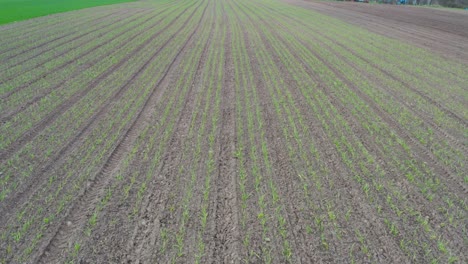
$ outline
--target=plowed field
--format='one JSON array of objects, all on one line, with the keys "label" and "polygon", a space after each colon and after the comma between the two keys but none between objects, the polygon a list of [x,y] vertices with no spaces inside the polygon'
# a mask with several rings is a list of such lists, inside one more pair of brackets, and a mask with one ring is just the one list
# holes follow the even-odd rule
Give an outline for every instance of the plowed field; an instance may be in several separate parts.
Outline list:
[{"label": "plowed field", "polygon": [[148,0],[81,10],[0,26],[0,263],[430,263],[466,263],[468,259],[468,125],[468,13],[439,9],[371,5],[350,3],[336,4],[288,0]]}]

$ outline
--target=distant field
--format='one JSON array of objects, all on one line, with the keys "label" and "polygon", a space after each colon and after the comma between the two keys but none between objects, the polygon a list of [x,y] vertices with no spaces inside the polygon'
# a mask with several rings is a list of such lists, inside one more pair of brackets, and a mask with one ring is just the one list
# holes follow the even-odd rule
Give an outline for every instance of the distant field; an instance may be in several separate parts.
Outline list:
[{"label": "distant field", "polygon": [[0,24],[3,24],[15,21],[19,21],[41,16],[74,10],[90,7],[133,1],[135,0],[0,0]]}]

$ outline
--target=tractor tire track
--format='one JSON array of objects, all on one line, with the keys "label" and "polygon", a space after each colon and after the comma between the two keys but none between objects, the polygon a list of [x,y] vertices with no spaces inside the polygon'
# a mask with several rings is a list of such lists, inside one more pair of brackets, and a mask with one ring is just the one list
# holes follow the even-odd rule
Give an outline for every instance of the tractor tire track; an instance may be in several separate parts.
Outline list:
[{"label": "tractor tire track", "polygon": [[[197,64],[194,76],[181,111],[177,121],[175,125],[174,134],[170,139],[164,157],[156,171],[161,178],[158,182],[158,192],[152,191],[146,191],[150,194],[145,197],[140,209],[137,219],[143,219],[145,223],[138,221],[127,244],[126,250],[127,254],[127,260],[133,263],[140,263],[140,261],[148,261],[156,256],[158,252],[152,251],[151,249],[158,251],[161,247],[160,242],[157,238],[161,227],[164,227],[168,217],[164,211],[168,203],[168,194],[170,194],[171,187],[174,183],[167,176],[172,175],[172,171],[178,169],[170,164],[180,164],[182,157],[179,149],[183,149],[183,139],[188,133],[191,112],[195,106],[195,86],[196,81],[201,75],[203,60],[208,52],[209,41],[204,43],[204,47],[199,60],[197,60]],[[186,49],[194,40],[195,33],[199,31],[203,17],[198,24],[197,28],[192,34],[184,49]],[[147,209],[150,207],[157,207],[156,212]],[[145,251],[144,245],[149,245],[150,251]],[[152,182],[150,189],[156,188]],[[203,10],[205,15],[208,6]]]},{"label": "tractor tire track", "polygon": [[[54,121],[64,112],[71,108],[76,103],[83,98],[86,94],[114,72],[125,64],[127,60],[123,59],[118,63],[112,66],[93,80],[87,84],[86,88],[78,92],[65,101],[56,108],[31,129],[25,132],[14,142],[3,151],[0,154],[0,160],[5,160],[9,158],[17,151],[27,143],[37,136],[41,131]],[[126,58],[129,58],[135,55],[155,39],[173,24],[170,23],[159,32],[154,35],[131,52]],[[173,19],[174,22],[184,13],[182,13]],[[175,36],[176,35],[172,35],[171,39]]]},{"label": "tractor tire track", "polygon": [[[160,80],[151,93],[138,113],[130,126],[124,134],[119,143],[110,155],[100,171],[92,181],[91,185],[77,199],[67,214],[66,218],[62,223],[38,260],[39,263],[55,263],[61,256],[61,252],[72,235],[81,227],[86,223],[86,218],[95,206],[104,192],[106,187],[112,178],[112,173],[119,165],[123,156],[132,146],[138,135],[138,130],[150,113],[147,111],[154,107],[158,102],[160,95],[163,91],[155,88],[160,86],[173,68],[181,53],[188,43],[188,40],[179,51],[166,69]],[[189,17],[183,25],[157,52],[157,54],[186,26],[201,5],[199,5]],[[142,72],[156,56],[155,54],[139,72]],[[189,38],[190,39],[196,31],[195,30]],[[128,83],[132,82],[134,78],[128,81]],[[70,222],[75,224],[68,225]]]},{"label": "tractor tire track", "polygon": [[[172,259],[178,263],[197,262],[207,264],[214,248],[213,237],[216,231],[216,206],[218,199],[218,174],[216,173],[217,163],[216,153],[219,148],[221,132],[219,123],[222,117],[223,105],[222,100],[224,77],[224,73],[220,73],[217,69],[224,69],[225,61],[219,58],[224,55],[225,39],[226,21],[221,14],[222,3],[215,1],[212,6],[212,17],[214,25],[210,31],[208,53],[199,62],[205,67],[200,73],[201,78],[195,82],[195,86],[201,86],[200,90],[196,92],[200,99],[198,102],[190,101],[191,105],[199,103],[198,109],[203,109],[196,124],[203,133],[197,131],[193,136],[193,140],[186,140],[185,147],[190,149],[190,142],[198,141],[196,148],[200,148],[201,153],[213,153],[198,158],[197,151],[183,151],[189,154],[184,165],[198,166],[194,170],[197,177],[193,184],[177,185],[183,191],[191,190],[193,194],[190,199],[190,216],[185,222],[183,210],[177,220],[169,223],[169,229],[174,225],[177,229],[183,221],[186,228],[184,232],[183,255],[177,256],[180,252]],[[202,220],[203,211],[206,215],[206,219]],[[219,47],[219,52],[212,52]],[[197,136],[203,138],[203,140],[198,140]],[[176,252],[172,251],[166,257]],[[211,142],[209,137],[214,137]]]},{"label": "tractor tire track", "polygon": [[[255,253],[253,257],[249,251],[249,262],[267,262],[273,259],[286,263],[288,261],[283,254],[283,245],[284,241],[289,241],[290,236],[286,239],[279,234],[278,221],[273,212],[280,208],[280,214],[285,215],[286,208],[283,200],[273,201],[269,194],[272,190],[267,181],[263,176],[270,178],[277,178],[275,164],[272,164],[272,171],[268,173],[266,162],[261,154],[253,152],[248,154],[246,160],[247,166],[251,166],[252,172],[256,170],[254,166],[258,166],[262,179],[261,179],[263,187],[251,191],[256,193],[257,199],[265,199],[261,196],[266,195],[265,204],[265,216],[268,220],[268,224],[260,224],[258,217],[257,218],[258,211],[251,212],[253,218],[260,225],[259,230],[246,231],[256,235],[251,238],[250,247],[259,251]],[[247,94],[244,100],[251,96],[260,98],[260,100],[266,100],[267,96],[265,92],[266,87],[264,81],[262,73],[259,68],[259,61],[256,54],[256,49],[260,48],[258,43],[251,38],[253,33],[248,30],[243,30],[241,33],[243,37],[242,40],[246,48],[245,50],[246,58],[245,65],[250,65],[249,71],[252,71],[252,78],[253,86],[247,89],[255,88],[251,95]],[[269,151],[275,143],[269,136],[271,133],[270,128],[266,122],[268,122],[266,103],[262,102],[257,106],[252,106],[254,114],[255,126],[257,126],[262,130],[258,130],[254,133],[263,135],[254,137],[253,142],[249,142],[246,146],[255,144],[257,149],[263,149],[262,142],[264,139]],[[259,34],[261,33],[256,27],[251,17],[244,9],[239,2],[233,2],[233,8],[236,18],[240,24],[245,23],[243,26],[250,28]],[[292,224],[290,216],[285,217],[287,226],[292,230]],[[248,158],[252,155],[258,155],[257,165]],[[293,248],[296,248],[298,240],[292,241]],[[246,17],[247,21],[240,17],[239,13],[243,13]],[[250,128],[244,127],[245,131],[248,136]],[[269,162],[273,162],[272,157],[269,153],[268,158]],[[267,238],[276,238],[271,241],[264,240]],[[260,118],[255,112],[260,110]],[[254,98],[251,103],[256,103]],[[289,235],[295,236],[295,233]],[[254,151],[250,149],[248,152]],[[255,181],[259,180],[256,177]]]},{"label": "tractor tire track", "polygon": [[[29,199],[34,194],[30,190],[37,185],[50,169],[52,169],[55,165],[60,164],[62,159],[80,143],[82,138],[85,138],[90,129],[94,123],[107,113],[110,108],[109,106],[123,96],[126,90],[127,91],[129,86],[144,70],[150,63],[172,40],[183,28],[182,27],[174,34],[154,53],[152,57],[119,88],[116,91],[113,95],[109,97],[96,113],[94,113],[85,126],[62,148],[60,150],[56,156],[51,160],[35,174],[35,180],[29,181],[24,190],[17,190],[13,196],[7,197],[0,208],[3,213],[0,216],[0,222],[6,220],[3,218],[8,216],[8,208],[10,207],[14,208],[15,204],[21,204]],[[193,12],[184,25],[188,23],[194,14]],[[151,38],[156,38],[164,29]],[[188,10],[191,6],[182,12],[179,16]],[[133,56],[137,52],[133,52],[129,57]],[[12,201],[11,205],[7,200]],[[172,24],[171,22],[168,27]],[[177,18],[173,20],[176,21]]]},{"label": "tractor tire track", "polygon": [[[130,197],[125,199],[124,204],[116,197],[111,200],[109,206],[99,214],[101,219],[108,219],[113,216],[121,219],[121,221],[126,223],[122,226],[118,227],[118,232],[113,232],[105,223],[100,221],[100,228],[92,233],[94,239],[104,236],[110,238],[104,246],[100,240],[97,247],[86,249],[94,252],[95,256],[93,256],[91,262],[98,263],[95,259],[99,259],[103,257],[106,261],[111,257],[112,261],[120,262],[124,259],[127,258],[123,244],[128,244],[128,239],[131,235],[129,230],[131,226],[137,227],[141,224],[140,220],[136,226],[126,214],[119,214],[116,212],[131,210],[125,207],[135,203],[134,197],[131,194]],[[175,61],[167,72],[167,76],[154,87],[159,87],[154,96],[157,99],[146,112],[141,125],[134,130],[138,131],[146,122],[146,125],[156,122],[160,125],[156,130],[148,133],[147,136],[150,134],[164,134],[160,132],[166,130],[169,122],[167,121],[170,117],[164,123],[160,124],[155,114],[157,111],[163,111],[163,106],[158,103],[165,101],[166,96],[162,97],[175,78],[178,74],[177,68],[179,67],[181,61],[193,42],[193,37],[180,50]],[[143,162],[139,161],[137,157],[130,166],[141,168],[138,179],[135,181],[140,183],[146,181],[139,176],[144,175],[151,161],[147,161]],[[156,172],[160,171],[168,159],[164,158],[156,169]],[[176,98],[181,98],[181,89],[170,95]],[[172,136],[165,141],[158,144],[174,143],[174,136]],[[147,151],[151,154],[155,149],[157,144]],[[168,153],[163,150],[168,148],[164,146],[160,153]],[[143,203],[147,204],[148,200],[145,198]],[[122,188],[121,183],[115,188]],[[157,192],[150,192],[151,197]],[[181,123],[180,117],[176,127]],[[161,189],[160,183],[158,181],[158,188]],[[152,185],[155,179],[148,184]],[[88,262],[88,257],[83,260]],[[120,161],[118,167],[120,167],[122,161]],[[85,241],[89,240],[86,236]],[[154,234],[154,229],[151,230]],[[153,108],[158,110],[151,110]]]},{"label": "tractor tire track", "polygon": [[[458,61],[433,55],[411,58],[399,64],[397,60],[411,54],[406,44],[388,39],[392,45],[385,51],[384,38],[339,21],[270,0],[271,6],[263,0],[214,0],[147,3],[134,4],[144,16],[135,21],[136,9],[129,10],[124,19],[134,21],[97,42],[36,67],[53,55],[53,50],[41,55],[21,70],[20,66],[3,73],[8,78],[15,72],[24,74],[8,82],[4,92],[26,86],[8,98],[0,116],[6,140],[0,150],[0,223],[4,223],[0,240],[0,262],[55,263],[187,263],[312,263],[399,263],[464,260],[464,223],[467,188],[463,154],[468,153],[462,134],[465,125],[462,97],[447,101],[462,90],[463,70]],[[36,40],[39,44],[68,32],[57,27],[42,39],[36,37],[22,41],[22,51]],[[114,24],[77,41],[83,43],[100,32],[109,31]],[[439,97],[436,88],[443,85],[449,83],[448,92]],[[347,8],[327,11],[343,18]],[[18,35],[8,34],[18,40],[27,27],[19,27]],[[391,66],[392,62],[410,68],[410,72]],[[369,42],[361,48],[352,48],[360,40]],[[366,16],[356,13],[354,21],[365,21]],[[170,5],[165,14],[148,18]],[[35,54],[38,50],[19,56],[16,61]],[[93,30],[108,23],[96,24],[83,30]],[[56,52],[75,47],[76,43],[63,46]],[[49,74],[42,80],[36,77],[42,72]],[[383,25],[377,21],[377,31],[382,31]],[[79,22],[71,13],[70,23]],[[388,15],[388,23],[398,24]],[[62,68],[58,73],[47,67]],[[430,76],[441,67],[440,75]],[[386,35],[397,35],[396,28]],[[93,9],[95,17],[104,15]],[[426,54],[414,45],[418,54]],[[63,42],[82,32],[58,41]],[[415,23],[425,19],[416,16]],[[57,23],[57,18],[44,25]],[[18,137],[26,142],[14,142]]]},{"label": "tractor tire track", "polygon": [[[215,223],[215,236],[211,239],[215,242],[212,250],[211,261],[215,263],[240,263],[241,257],[247,255],[241,248],[240,224],[238,211],[239,203],[236,175],[236,162],[233,156],[236,150],[236,117],[234,68],[232,54],[232,34],[229,21],[226,21],[227,25],[224,71],[225,73],[223,82],[222,105],[221,129],[219,135],[221,138],[217,156],[215,157],[218,163],[217,190],[218,196],[216,200]],[[224,13],[225,20],[228,20],[226,14]]]},{"label": "tractor tire track", "polygon": [[[185,98],[185,102],[175,126],[174,131],[161,164],[157,169],[159,175],[161,175],[157,187],[159,191],[153,191],[147,196],[142,205],[140,210],[138,219],[142,219],[150,224],[137,224],[132,233],[131,239],[127,245],[127,259],[132,262],[149,261],[152,259],[159,259],[163,257],[158,255],[160,249],[164,247],[158,237],[161,228],[165,228],[169,221],[170,216],[164,211],[170,202],[170,190],[174,189],[174,181],[168,177],[178,174],[178,167],[184,155],[180,150],[184,148],[189,132],[191,115],[195,108],[196,101],[195,99],[197,91],[200,87],[196,85],[199,81],[201,71],[205,63],[206,55],[208,51],[209,41],[201,42],[204,46],[199,59],[195,63],[196,65],[195,74],[189,85],[190,89]],[[197,31],[202,30],[198,27]],[[204,15],[207,9],[205,8]],[[199,25],[201,25],[201,19]]]}]

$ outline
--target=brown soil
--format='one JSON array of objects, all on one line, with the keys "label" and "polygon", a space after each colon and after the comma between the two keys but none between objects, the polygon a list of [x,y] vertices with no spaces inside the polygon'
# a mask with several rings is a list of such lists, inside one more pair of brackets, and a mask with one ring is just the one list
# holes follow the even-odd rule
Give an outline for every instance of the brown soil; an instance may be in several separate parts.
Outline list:
[{"label": "brown soil", "polygon": [[460,60],[463,62],[468,62],[468,13],[461,11],[457,12],[449,9],[423,8],[408,6],[386,5],[381,5],[347,2],[326,2],[305,0],[284,0],[288,3],[317,11],[344,21],[361,27],[375,33],[405,41],[451,58]]}]

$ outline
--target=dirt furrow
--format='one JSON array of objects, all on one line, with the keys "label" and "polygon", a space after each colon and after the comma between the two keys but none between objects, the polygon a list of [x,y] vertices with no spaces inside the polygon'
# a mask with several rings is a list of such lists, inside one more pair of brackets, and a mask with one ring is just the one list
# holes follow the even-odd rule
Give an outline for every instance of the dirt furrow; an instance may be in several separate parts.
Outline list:
[{"label": "dirt furrow", "polygon": [[[231,29],[227,21],[227,34],[225,52],[224,75],[222,99],[222,111],[220,137],[220,144],[216,159],[218,163],[217,183],[215,185],[217,189],[216,209],[215,222],[215,236],[209,240],[214,241],[214,249],[212,249],[212,255],[207,257],[214,263],[240,263],[241,257],[247,254],[243,251],[240,245],[241,241],[240,233],[239,212],[239,200],[237,186],[236,163],[233,155],[236,150],[236,122],[234,70],[231,45]],[[224,14],[225,20],[228,16]]]},{"label": "dirt furrow", "polygon": [[351,3],[309,3],[305,0],[146,0],[55,15],[1,27],[0,56],[1,94],[0,143],[0,263],[381,263],[466,263],[465,243],[468,186],[463,155],[468,153],[463,131],[466,127],[464,66],[468,60],[463,41],[468,38],[467,17],[462,11]]},{"label": "dirt furrow", "polygon": [[[396,128],[403,137],[408,140],[414,145],[416,145],[420,153],[423,153],[423,157],[431,164],[435,164],[438,168],[436,172],[449,177],[466,193],[467,191],[466,186],[462,183],[462,179],[460,179],[448,171],[427,148],[423,146],[396,122],[391,116],[378,106],[376,106],[375,102],[360,90],[335,67],[314,51],[312,47],[303,41],[299,40],[303,46],[307,47],[320,61],[330,69],[342,80],[367,103],[373,107],[380,116],[384,115],[386,116],[382,119],[387,121],[392,127]],[[440,134],[441,138],[446,138],[457,148],[461,148],[466,154],[466,147],[464,146],[457,140],[452,137],[431,121],[424,117],[424,119],[433,125],[434,129]],[[403,99],[398,98],[400,102]]]},{"label": "dirt furrow", "polygon": [[[133,263],[144,263],[150,261],[155,258],[161,260],[160,251],[164,246],[160,236],[161,229],[166,229],[171,217],[167,212],[169,203],[174,195],[175,181],[173,177],[179,173],[180,165],[183,161],[183,154],[184,146],[187,142],[190,127],[189,126],[192,113],[195,109],[195,94],[199,93],[201,88],[198,84],[201,77],[202,70],[204,67],[209,45],[209,41],[202,44],[204,46],[199,59],[195,62],[196,68],[192,81],[190,81],[188,95],[184,98],[183,108],[175,125],[174,133],[169,141],[170,142],[163,157],[161,162],[156,171],[157,180],[152,181],[148,191],[149,195],[145,199],[142,204],[139,214],[137,223],[127,244],[127,260]],[[190,38],[190,43],[187,47],[191,46],[194,41],[195,32],[201,33],[200,26],[203,20],[200,20],[197,28]],[[206,13],[208,5],[203,12]]]},{"label": "dirt furrow", "polygon": [[[13,37],[17,37],[17,31],[23,29],[22,27],[26,27],[28,30],[24,32],[20,32],[25,35],[20,36],[20,39],[27,38],[31,33],[36,32],[40,29],[45,30],[43,27],[46,25],[50,28],[52,28],[64,22],[64,17],[59,15],[58,15],[53,18],[38,17],[34,19],[25,20],[20,23],[11,23],[0,25],[0,34],[7,40]],[[11,41],[6,43],[2,43],[2,45],[8,45],[13,43],[15,41]],[[102,14],[95,13],[96,17],[97,16]],[[3,54],[3,51],[0,50],[0,54]],[[106,14],[110,13],[107,10],[105,13]]]},{"label": "dirt furrow", "polygon": [[[406,192],[411,193],[410,199],[414,204],[419,205],[419,209],[423,211],[425,215],[431,215],[431,220],[434,222],[438,222],[443,223],[444,219],[437,216],[428,209],[440,206],[444,206],[441,199],[439,200],[434,200],[431,205],[420,193],[420,190],[417,190],[416,186],[413,185],[407,181],[404,175],[399,174],[398,180],[398,186],[405,186],[401,188]],[[324,91],[331,99],[338,108],[345,118],[350,123],[352,128],[356,135],[364,135],[367,133],[361,128],[356,126],[355,124],[359,124],[359,122],[355,117],[351,115],[349,111],[336,97],[333,92],[324,87]],[[387,168],[388,164],[385,160],[385,155],[380,147],[371,143],[367,141],[362,141],[363,145],[372,153],[377,157],[382,160],[382,164]],[[455,238],[459,235],[456,231],[451,230],[451,238]],[[392,169],[388,168],[389,172]],[[410,232],[409,228],[407,232]],[[405,223],[408,225],[410,223]]]},{"label": "dirt furrow", "polygon": [[183,108],[175,123],[175,128],[173,134],[169,139],[169,143],[163,155],[162,161],[156,169],[155,178],[150,184],[148,194],[143,201],[137,219],[136,224],[131,232],[130,239],[126,241],[126,260],[135,263],[144,263],[148,261],[156,255],[163,245],[160,236],[161,229],[165,227],[165,222],[168,216],[163,212],[168,209],[168,203],[175,194],[172,193],[174,188],[174,179],[170,176],[178,173],[178,166],[172,164],[174,163],[180,164],[182,158],[180,152],[183,148],[182,146],[188,132],[190,120],[189,113],[194,110],[192,97],[194,92],[193,84],[191,84],[188,94],[184,99]]},{"label": "dirt furrow", "polygon": [[[71,108],[76,103],[82,99],[86,94],[113,73],[125,64],[128,60],[124,59],[112,66],[89,83],[88,83],[86,88],[77,92],[58,106],[31,129],[25,132],[14,142],[9,146],[4,151],[0,152],[0,159],[5,160],[7,159],[27,143],[34,138],[45,128],[59,117],[64,112]],[[132,51],[126,58],[130,58],[139,52],[173,24],[168,24],[167,26]],[[181,13],[172,21],[176,21],[183,13]],[[177,34],[173,34],[170,39],[171,41]]]},{"label": "dirt furrow", "polygon": [[[352,46],[359,43],[354,40],[351,44],[342,39],[336,40],[328,34],[326,34],[315,27],[298,18],[293,16],[289,13],[283,12],[285,13],[279,12],[273,8],[267,5],[258,3],[262,7],[266,9],[271,10],[271,12],[287,18],[290,20],[295,21],[295,23],[299,24],[301,29],[307,29],[312,31],[308,33],[317,34],[349,50],[352,50]],[[454,80],[454,78],[460,80],[459,83],[463,83],[463,79],[460,79],[460,76],[452,72],[450,68],[440,67],[435,70],[431,69],[430,74],[441,78],[447,81]],[[392,63],[388,56],[394,56],[395,52],[394,50],[385,51],[387,50],[381,50],[381,49],[377,51],[373,50],[366,49],[377,56],[378,56],[383,60]],[[429,85],[435,85],[429,81],[431,80],[421,80],[426,76],[422,75],[416,75],[422,73],[411,69],[405,69],[405,73],[408,73],[413,75],[421,81],[425,82]],[[411,56],[412,54],[403,48],[402,50],[398,51],[402,54],[399,56]],[[419,64],[424,63],[424,58],[416,58]],[[424,69],[425,72],[429,69]]]},{"label": "dirt furrow", "polygon": [[[306,250],[301,250],[301,242],[305,240],[300,230],[305,230],[305,227],[299,226],[299,220],[297,216],[298,207],[295,203],[298,199],[292,197],[298,194],[297,189],[293,185],[296,175],[298,175],[285,152],[287,149],[286,145],[281,140],[282,135],[278,134],[281,130],[279,126],[274,124],[275,120],[273,113],[274,112],[272,102],[270,104],[271,96],[265,86],[266,80],[262,78],[262,74],[257,66],[262,64],[250,53],[251,64],[256,66],[253,67],[254,74],[256,81],[259,94],[262,99],[262,112],[265,123],[266,131],[264,135],[271,153],[270,158],[273,165],[274,175],[269,175],[279,188],[279,194],[282,205],[287,221],[287,229],[289,234],[288,239],[293,249],[292,256],[293,258],[292,263],[306,263],[310,261],[305,254]],[[279,228],[276,224],[274,228]]]},{"label": "dirt furrow", "polygon": [[[214,238],[216,234],[217,214],[217,204],[219,200],[219,188],[217,168],[217,151],[220,147],[221,129],[223,114],[222,115],[224,74],[226,33],[227,27],[226,18],[223,14],[223,3],[217,2],[213,7],[213,15],[215,19],[214,35],[211,39],[206,69],[203,73],[202,82],[201,86],[209,88],[204,92],[206,99],[203,99],[202,104],[206,113],[201,116],[201,124],[206,124],[200,130],[197,141],[197,146],[192,164],[200,164],[197,169],[197,178],[193,187],[189,187],[193,192],[192,201],[198,204],[190,210],[192,217],[189,218],[185,225],[188,229],[185,231],[184,252],[184,256],[176,258],[178,262],[183,263],[190,262],[209,263],[215,247]],[[197,157],[198,153],[207,153],[201,158]],[[201,133],[206,133],[200,138]],[[182,212],[183,219],[185,212]]]},{"label": "dirt furrow", "polygon": [[[90,215],[96,204],[103,195],[107,186],[112,178],[112,173],[116,171],[120,163],[122,158],[130,149],[133,145],[137,137],[139,129],[141,128],[151,111],[159,101],[161,95],[167,87],[162,85],[163,89],[158,89],[165,80],[171,70],[176,67],[176,63],[182,51],[186,46],[196,30],[195,30],[176,55],[169,65],[158,83],[153,89],[150,95],[132,122],[132,124],[124,134],[116,148],[112,152],[100,171],[91,182],[91,184],[77,200],[70,210],[67,217],[61,225],[56,234],[49,243],[39,261],[41,263],[54,263],[63,256],[60,252],[67,247],[67,243],[76,231],[83,227],[87,219],[84,217]],[[198,7],[191,15],[178,32],[184,28],[198,9]],[[156,56],[155,54],[144,66],[138,73],[142,72]],[[156,53],[157,55],[172,39],[171,37]],[[134,78],[131,78],[126,85],[130,84]]]},{"label": "dirt furrow", "polygon": [[[299,241],[296,237],[296,230],[292,219],[294,215],[289,213],[289,209],[288,198],[284,199],[284,193],[278,194],[283,197],[275,201],[272,193],[279,188],[278,181],[283,175],[278,174],[277,165],[279,164],[274,164],[277,149],[273,147],[277,143],[277,138],[271,136],[272,131],[269,126],[268,107],[264,100],[269,100],[261,70],[259,65],[263,65],[258,61],[256,49],[262,48],[260,44],[254,35],[262,33],[256,28],[255,23],[239,3],[234,3],[237,18],[244,26],[253,30],[243,30],[243,41],[245,42],[247,59],[245,65],[251,65],[248,70],[252,71],[252,82],[256,85],[245,89],[252,89],[250,97],[257,97],[262,101],[258,102],[252,101],[253,106],[246,106],[253,108],[255,113],[256,125],[259,130],[256,129],[254,141],[245,145],[256,144],[258,153],[254,152],[249,155],[258,155],[257,165],[252,158],[246,162],[253,166],[252,171],[259,170],[261,182],[262,182],[258,198],[267,204],[264,216],[258,217],[261,211],[253,212],[251,218],[261,222],[263,217],[268,219],[267,224],[251,234],[253,239],[251,247],[255,248],[258,247],[257,257],[259,261],[267,261],[276,260],[280,262],[296,262],[301,263],[303,258],[302,253],[297,251]],[[285,226],[280,226],[279,221],[279,217],[285,220]],[[286,237],[280,234],[283,227],[287,234]],[[255,181],[260,180],[256,177]],[[239,16],[243,13],[243,17]],[[249,96],[247,94],[246,101]],[[268,154],[264,153],[268,150]]]},{"label": "dirt furrow", "polygon": [[[262,244],[262,234],[268,237],[272,237],[270,232],[263,229],[257,217],[260,211],[258,202],[260,194],[255,189],[256,184],[253,172],[259,173],[257,164],[254,165],[250,162],[252,155],[256,155],[252,152],[254,141],[249,134],[249,120],[253,115],[254,110],[256,104],[253,101],[252,91],[255,90],[255,85],[252,75],[252,69],[248,59],[247,49],[251,46],[245,39],[247,33],[231,1],[226,7],[230,22],[230,31],[232,35],[231,49],[233,53],[231,59],[233,63],[235,97],[236,101],[235,114],[236,119],[235,124],[236,131],[235,136],[236,149],[234,154],[235,160],[236,171],[234,180],[238,183],[238,188],[241,199],[239,199],[239,233],[241,241],[238,255],[242,262],[252,263],[264,261],[264,254],[269,254],[268,243]],[[276,251],[272,253],[276,256]]]},{"label": "dirt furrow", "polygon": [[[174,204],[182,209],[176,211],[174,221],[170,222],[167,226],[169,230],[173,230],[175,235],[175,240],[172,248],[166,253],[167,261],[173,261],[179,263],[201,262],[199,254],[206,254],[207,241],[203,237],[214,225],[213,218],[209,216],[215,216],[214,207],[208,205],[207,212],[207,219],[204,229],[202,224],[203,204],[205,185],[208,177],[210,177],[209,197],[208,204],[212,204],[217,194],[217,189],[213,188],[213,184],[216,180],[216,175],[208,174],[208,163],[214,161],[209,159],[209,152],[214,150],[210,148],[209,137],[212,136],[211,132],[216,135],[211,119],[217,110],[215,107],[215,91],[216,87],[214,85],[204,92],[205,97],[200,98],[200,109],[204,109],[204,113],[200,113],[199,118],[196,122],[198,126],[198,132],[195,132],[194,137],[196,144],[192,144],[194,151],[186,151],[187,155],[185,161],[187,161],[181,165],[189,170],[196,177],[183,177],[183,175],[177,175],[177,179],[181,182],[175,189],[183,190],[184,196]],[[183,237],[184,240],[181,248],[179,248],[178,237]],[[214,140],[214,149],[217,149],[219,142],[216,137]],[[183,214],[186,213],[185,206],[189,206],[189,218]],[[189,149],[191,145],[189,141],[187,145]]]},{"label": "dirt furrow", "polygon": [[[452,181],[447,184],[449,191],[457,190],[459,194],[467,193],[466,185],[463,182],[459,177],[453,175],[441,164],[438,161],[431,152],[422,146],[419,141],[410,136],[406,130],[398,128],[398,123],[384,111],[377,106],[375,102],[359,91],[359,88],[353,84],[344,76],[331,66],[329,66],[339,78],[345,82],[347,86],[362,98],[382,119],[394,129],[395,129],[400,136],[412,144],[411,148],[416,156],[426,164],[432,164],[432,167],[437,175],[446,175],[442,178],[445,183],[447,177]],[[434,222],[444,223],[445,219],[439,215],[432,213],[429,209],[436,207],[443,208],[444,204],[441,199],[435,199],[430,203],[422,196],[421,191],[417,189],[414,185],[406,181],[406,177],[400,174],[400,178],[399,182],[403,182],[402,185],[405,186],[406,191],[412,194],[411,199],[415,204],[419,205],[419,210],[424,211],[425,215],[431,215],[433,223]],[[376,152],[380,159],[386,164],[386,159],[385,155],[380,147],[376,145],[370,145],[368,141],[363,141],[363,143],[367,149],[373,152]],[[446,232],[451,233],[446,239],[453,239],[462,240],[458,231],[448,227]],[[352,124],[359,124],[359,121],[357,120],[346,111],[346,107],[342,106],[342,111],[347,120]],[[333,92],[329,91],[327,93],[335,102],[339,102],[338,98],[336,98]],[[361,129],[358,129],[355,134],[362,135],[367,133]],[[434,165],[438,166],[434,170]],[[353,129],[356,130],[355,126],[353,125]],[[342,103],[338,103],[335,105],[339,105]],[[463,252],[460,248],[459,252]]]},{"label": "dirt furrow", "polygon": [[[393,74],[387,70],[373,63],[364,57],[358,54],[348,47],[341,43],[335,42],[335,43],[355,56],[366,62],[374,67],[378,69],[383,73],[388,76],[392,79],[403,85],[407,88],[420,96],[446,113],[446,114],[455,119],[462,124],[466,124],[466,120],[460,116],[456,113],[450,110],[437,101],[422,92],[418,89],[409,84]],[[448,135],[445,131],[441,131],[440,127],[433,123],[434,122],[426,117],[423,118],[427,122],[440,132],[444,134],[444,136],[451,138],[452,144],[455,140],[452,136]],[[296,21],[304,26],[308,26],[296,18],[285,15],[291,19]],[[406,104],[407,108],[411,110],[417,114],[422,118],[421,113],[417,112],[410,106]],[[331,41],[335,41],[333,39],[324,35],[319,32],[314,32]],[[395,98],[399,101],[405,103],[405,101],[401,98]],[[394,93],[393,96],[397,96]]]},{"label": "dirt furrow", "polygon": [[[433,200],[432,204],[428,202],[426,198],[422,197],[421,191],[417,189],[417,187],[407,181],[406,177],[400,173],[394,173],[398,176],[392,181],[409,195],[407,204],[414,205],[418,205],[418,210],[426,216],[431,216],[431,221],[434,226],[436,222],[443,224],[445,220],[439,216],[430,211],[430,208],[441,206],[443,206],[442,199],[438,200]],[[325,93],[339,110],[350,125],[356,136],[357,135],[365,135],[366,133],[362,128],[356,125],[360,122],[350,113],[348,108],[340,102],[338,98],[336,98],[335,93],[324,87],[323,88]],[[389,166],[394,166],[387,163],[385,155],[380,147],[368,141],[363,141],[361,142],[368,151],[377,157],[384,168],[389,171],[395,171]],[[419,227],[415,220],[410,218],[410,222],[406,221],[403,226],[400,226],[399,233],[402,237],[408,237],[414,229]],[[445,239],[452,239],[456,238],[461,240],[459,232],[448,227],[443,234]],[[394,237],[389,236],[387,237],[395,241],[395,246],[398,242]],[[432,250],[436,251],[438,249],[432,246]],[[417,236],[421,236],[428,235],[421,233]],[[388,207],[385,209],[391,211]],[[416,158],[420,155],[416,154]],[[445,235],[449,233],[449,236]]]},{"label": "dirt furrow", "polygon": [[[380,107],[376,105],[374,101],[366,95],[347,78],[337,68],[332,65],[321,56],[315,52],[313,48],[309,45],[303,41],[299,40],[303,46],[308,48],[314,55],[319,60],[336,74],[340,79],[344,81],[347,86],[362,98],[367,104],[371,105],[380,116],[384,115],[387,117],[383,120],[389,120],[388,118],[392,119],[389,124],[393,127],[400,127],[393,118],[386,113],[384,114],[382,113],[383,111]],[[418,149],[430,157],[431,164],[437,164],[441,168],[443,168],[442,164],[439,164],[436,159],[429,150],[428,150],[413,138],[409,135],[407,131],[402,128],[397,130],[404,134],[404,138],[410,138],[412,142],[418,146],[417,150]],[[452,140],[452,143],[455,147],[463,149],[466,153],[465,147],[461,145],[457,140],[453,138],[440,128],[431,121],[427,121],[434,125],[432,126],[441,133],[441,138],[447,138],[448,140]],[[395,96],[399,101],[403,101],[403,100],[395,95]],[[449,172],[445,170],[444,174]],[[464,185],[459,182],[462,187]],[[343,58],[344,62],[347,60]],[[311,72],[311,69],[308,70]],[[424,118],[419,115],[421,118]],[[422,120],[426,120],[426,118]],[[305,67],[308,68],[308,66]]]}]

